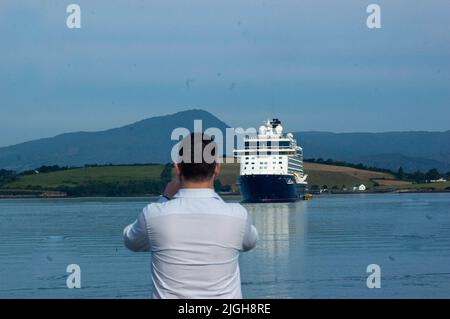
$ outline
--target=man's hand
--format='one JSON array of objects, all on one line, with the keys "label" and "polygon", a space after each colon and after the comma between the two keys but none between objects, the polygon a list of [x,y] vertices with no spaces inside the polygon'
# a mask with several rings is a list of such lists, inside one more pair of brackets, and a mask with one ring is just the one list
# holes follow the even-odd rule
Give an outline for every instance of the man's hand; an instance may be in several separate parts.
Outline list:
[{"label": "man's hand", "polygon": [[163,196],[167,197],[171,199],[177,193],[180,188],[180,182],[178,178],[174,180],[173,180],[167,184],[163,194]]}]

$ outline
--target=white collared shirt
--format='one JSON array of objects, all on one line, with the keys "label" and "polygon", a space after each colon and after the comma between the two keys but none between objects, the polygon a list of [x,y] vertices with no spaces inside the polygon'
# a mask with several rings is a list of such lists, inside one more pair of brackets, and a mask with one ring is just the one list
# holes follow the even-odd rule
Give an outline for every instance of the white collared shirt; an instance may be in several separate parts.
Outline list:
[{"label": "white collared shirt", "polygon": [[168,201],[162,198],[158,203],[153,203],[145,207],[135,222],[124,229],[124,244],[132,251],[152,251],[152,266],[153,298],[242,298],[239,266],[238,261],[239,252],[252,249],[256,244],[258,234],[245,208],[237,203],[227,203],[222,200],[219,195],[209,188],[195,189],[179,189],[173,200]]}]

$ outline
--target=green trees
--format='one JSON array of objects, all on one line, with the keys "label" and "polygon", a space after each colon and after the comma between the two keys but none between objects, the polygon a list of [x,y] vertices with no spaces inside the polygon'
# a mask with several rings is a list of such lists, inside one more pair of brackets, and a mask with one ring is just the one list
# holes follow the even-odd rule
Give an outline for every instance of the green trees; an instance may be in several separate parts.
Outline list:
[{"label": "green trees", "polygon": [[[61,171],[69,169],[69,167],[67,166],[61,167],[57,165],[53,165],[49,166],[44,165],[32,170],[28,170],[21,173],[19,174],[22,175],[31,175],[36,173],[37,172],[42,173],[46,173],[58,171]],[[70,167],[73,168],[75,167]]]},{"label": "green trees", "polygon": [[417,183],[421,183],[425,182],[425,174],[420,171],[415,171],[417,172],[412,173],[408,178],[412,180]]},{"label": "green trees", "polygon": [[425,173],[424,173],[420,171],[413,172],[415,173],[407,174],[405,173],[407,179],[411,180],[417,183],[421,183],[428,182],[432,180],[436,180],[444,176],[440,174],[437,169],[433,168],[434,169],[431,169]]},{"label": "green trees", "polygon": [[436,180],[441,178],[441,174],[437,171],[438,170],[434,168],[430,170],[425,174],[426,181],[427,180]]},{"label": "green trees", "polygon": [[402,167],[400,166],[397,172],[396,177],[401,180],[403,180],[405,177],[404,171]]},{"label": "green trees", "polygon": [[17,177],[17,175],[15,171],[6,170],[4,169],[0,169],[0,187],[4,185],[14,181]]},{"label": "green trees", "polygon": [[67,193],[68,196],[133,196],[149,194],[160,194],[166,184],[159,180],[143,180],[141,181],[132,181],[116,183],[114,182],[91,181],[87,183],[80,185],[68,187],[69,186],[61,186],[54,189],[54,190]]}]

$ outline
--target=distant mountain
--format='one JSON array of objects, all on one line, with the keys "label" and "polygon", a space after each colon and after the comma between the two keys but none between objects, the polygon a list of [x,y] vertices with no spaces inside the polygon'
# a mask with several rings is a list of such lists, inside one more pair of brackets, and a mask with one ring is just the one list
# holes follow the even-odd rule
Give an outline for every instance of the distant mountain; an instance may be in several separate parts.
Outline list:
[{"label": "distant mountain", "polygon": [[[79,132],[62,134],[57,136],[0,148],[0,168],[20,171],[35,168],[43,165],[82,166],[86,164],[104,164],[165,163],[170,161],[170,152],[175,142],[170,140],[172,129],[179,127],[184,127],[192,131],[194,120],[199,119],[203,120],[203,128],[216,127],[224,132],[228,125],[210,113],[202,110],[189,110],[169,115],[154,117],[121,127],[99,132]],[[395,170],[402,166],[405,171],[424,170],[435,168],[442,172],[450,172],[450,131],[444,132],[398,132],[376,133],[297,132],[293,134],[303,147],[305,158],[318,158],[338,160]]]},{"label": "distant mountain", "polygon": [[0,148],[0,168],[21,171],[38,167],[43,165],[80,166],[87,164],[96,164],[165,163],[171,161],[170,152],[176,141],[170,141],[171,131],[178,127],[183,127],[192,131],[194,120],[199,119],[203,120],[203,128],[216,127],[225,132],[227,125],[211,114],[202,110],[189,110],[169,115],[154,117],[118,128],[96,132],[78,132],[62,134],[54,137],[41,139],[6,147]]},{"label": "distant mountain", "polygon": [[411,132],[360,133],[302,132],[293,133],[304,149],[304,154],[305,158],[318,158],[340,160],[355,163],[361,163],[370,166],[390,169],[396,171],[400,166],[407,171],[412,171],[419,170],[423,171],[435,168],[442,172],[446,172],[450,171],[450,131],[440,132],[424,132],[415,131]]}]

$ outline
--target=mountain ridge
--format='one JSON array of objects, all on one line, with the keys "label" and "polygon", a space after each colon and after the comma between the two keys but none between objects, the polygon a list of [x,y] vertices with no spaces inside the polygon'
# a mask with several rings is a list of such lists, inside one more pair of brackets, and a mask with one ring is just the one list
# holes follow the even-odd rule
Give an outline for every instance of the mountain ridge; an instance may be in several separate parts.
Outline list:
[{"label": "mountain ridge", "polygon": [[[175,127],[184,127],[192,131],[194,119],[203,119],[203,128],[216,127],[224,132],[228,125],[212,114],[204,110],[196,108],[165,115],[155,116],[117,127],[99,131],[78,131],[59,134],[53,137],[42,138],[0,148],[0,168],[21,171],[38,167],[42,165],[81,166],[88,164],[111,164],[160,163],[170,162],[170,151],[176,141],[167,140]],[[305,158],[320,158],[337,160],[396,170],[401,166],[407,171],[437,169],[443,172],[450,171],[450,130],[440,132],[418,131],[368,132],[352,132],[338,133],[322,131],[292,131],[304,150]]]}]

